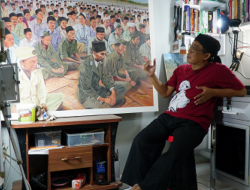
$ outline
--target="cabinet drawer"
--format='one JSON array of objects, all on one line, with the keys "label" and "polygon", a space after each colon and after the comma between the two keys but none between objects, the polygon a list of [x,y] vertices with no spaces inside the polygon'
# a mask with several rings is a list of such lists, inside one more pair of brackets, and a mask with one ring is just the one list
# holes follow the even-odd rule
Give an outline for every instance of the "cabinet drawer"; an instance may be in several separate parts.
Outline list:
[{"label": "cabinet drawer", "polygon": [[65,148],[59,149],[49,150],[48,163],[49,168],[49,172],[66,170],[77,169],[81,168],[92,167],[92,160],[93,156],[92,151],[92,146],[87,146],[89,147],[79,147]]}]

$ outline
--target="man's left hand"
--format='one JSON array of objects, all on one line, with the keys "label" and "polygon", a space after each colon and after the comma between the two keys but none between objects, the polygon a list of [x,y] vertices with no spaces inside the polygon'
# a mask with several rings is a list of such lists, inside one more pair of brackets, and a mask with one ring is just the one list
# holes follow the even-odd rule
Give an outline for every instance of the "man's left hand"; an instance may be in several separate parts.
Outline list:
[{"label": "man's left hand", "polygon": [[202,86],[204,87],[197,87],[195,88],[203,90],[203,92],[193,98],[197,101],[193,102],[197,105],[203,104],[204,103],[211,99],[213,97],[214,97],[213,89],[206,87]]}]

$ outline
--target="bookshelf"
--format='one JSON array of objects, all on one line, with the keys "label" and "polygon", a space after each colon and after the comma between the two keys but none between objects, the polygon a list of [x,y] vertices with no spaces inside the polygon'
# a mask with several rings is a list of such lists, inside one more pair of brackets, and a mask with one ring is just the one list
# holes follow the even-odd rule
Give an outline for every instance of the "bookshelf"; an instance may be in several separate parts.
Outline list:
[{"label": "bookshelf", "polygon": [[[189,42],[186,46],[187,48],[190,41],[190,40],[194,39],[199,33],[208,34],[214,36],[216,36],[221,35],[224,39],[226,35],[220,34],[219,28],[217,26],[217,22],[220,16],[219,14],[221,10],[227,10],[227,3],[225,2],[207,1],[203,0],[198,1],[193,1],[198,3],[196,4],[188,4],[187,5],[186,0],[180,0],[175,2],[175,6],[181,8],[181,23],[180,27],[181,29],[179,32],[179,37],[181,33],[187,32],[191,34],[190,36],[186,35],[188,37],[185,41],[185,43]],[[178,49],[173,51],[173,53],[179,53],[180,51],[180,47],[182,42],[181,37],[178,38],[179,44]],[[208,19],[210,14],[212,18],[213,16],[213,20],[209,22]],[[184,13],[188,11],[189,15],[186,13]],[[207,20],[206,20],[202,18],[207,18]]]}]

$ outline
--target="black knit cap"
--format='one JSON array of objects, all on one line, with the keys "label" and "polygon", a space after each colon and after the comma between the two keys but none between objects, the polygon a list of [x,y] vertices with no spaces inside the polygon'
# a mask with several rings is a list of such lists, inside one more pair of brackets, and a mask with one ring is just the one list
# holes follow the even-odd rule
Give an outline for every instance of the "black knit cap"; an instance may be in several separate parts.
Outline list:
[{"label": "black knit cap", "polygon": [[94,51],[98,53],[99,52],[107,50],[106,49],[105,42],[101,41],[93,41],[92,44],[92,51]]},{"label": "black knit cap", "polygon": [[9,17],[3,17],[2,20],[4,20],[6,22],[11,22]]},{"label": "black knit cap", "polygon": [[197,41],[202,45],[206,52],[211,54],[211,58],[210,61],[219,62],[220,60],[219,56],[218,58],[218,53],[220,49],[221,45],[220,47],[220,42],[214,38],[208,35],[203,34],[199,34],[195,39],[195,41]]},{"label": "black knit cap", "polygon": [[67,34],[70,30],[71,31],[75,29],[71,26],[67,26],[66,29]]},{"label": "black knit cap", "polygon": [[103,27],[96,27],[96,32],[99,33],[105,33],[105,31]]},{"label": "black knit cap", "polygon": [[6,28],[5,29],[5,36],[9,34],[11,34],[9,30]]}]

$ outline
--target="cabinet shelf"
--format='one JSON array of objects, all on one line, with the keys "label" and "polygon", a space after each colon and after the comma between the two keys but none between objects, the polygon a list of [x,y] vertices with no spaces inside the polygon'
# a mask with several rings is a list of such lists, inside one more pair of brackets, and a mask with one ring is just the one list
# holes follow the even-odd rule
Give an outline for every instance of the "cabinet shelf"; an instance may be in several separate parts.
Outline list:
[{"label": "cabinet shelf", "polygon": [[[85,185],[81,188],[79,189],[82,190],[105,190],[109,189],[118,188],[122,186],[122,182],[118,181],[116,182],[111,183],[108,185],[88,185],[90,184]],[[69,186],[64,186],[66,187],[52,187],[52,190],[75,190]]]}]

